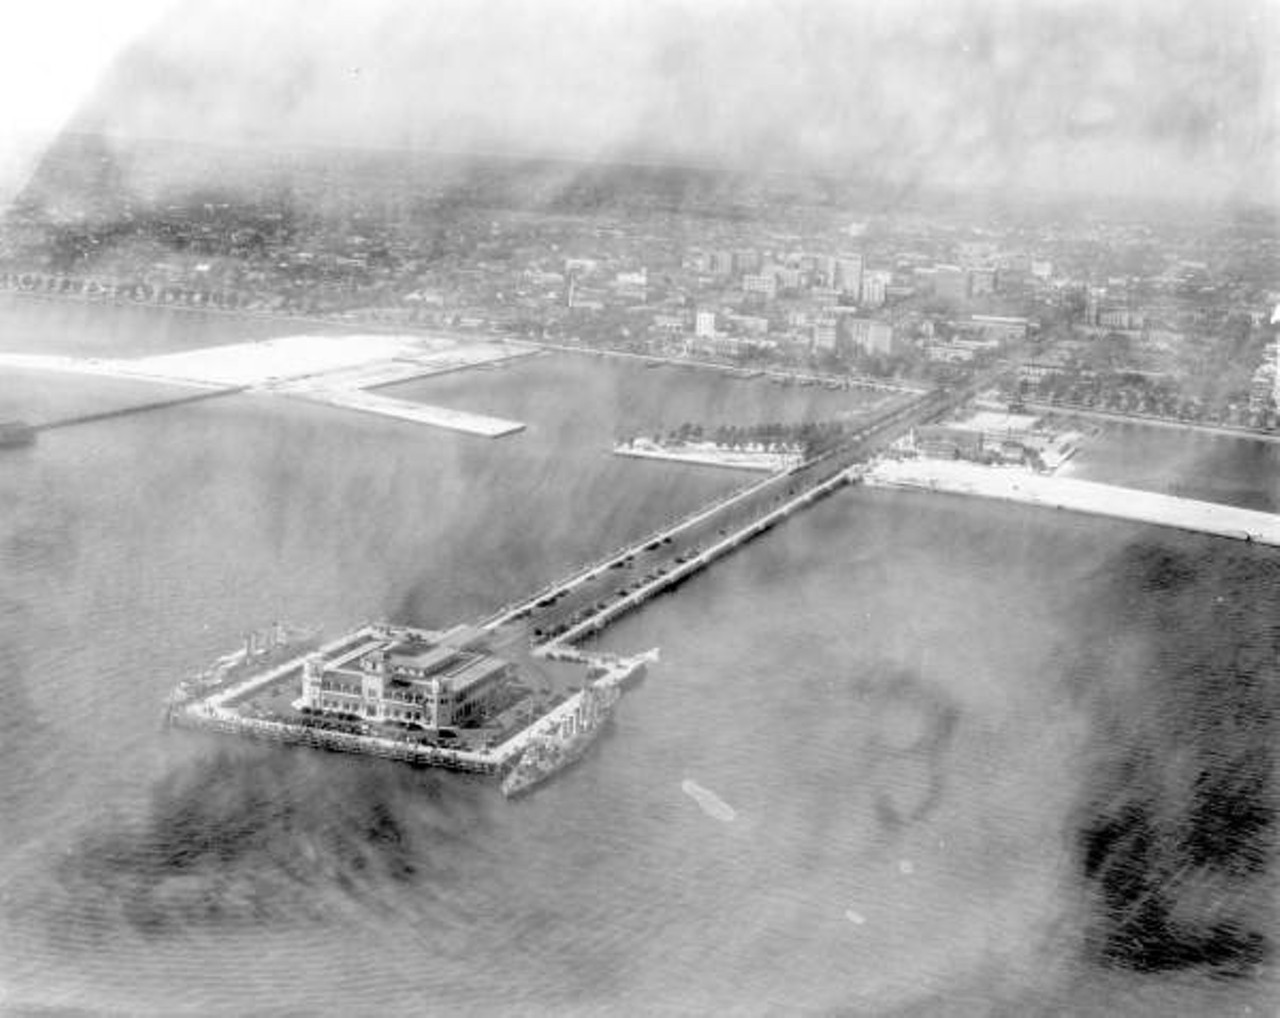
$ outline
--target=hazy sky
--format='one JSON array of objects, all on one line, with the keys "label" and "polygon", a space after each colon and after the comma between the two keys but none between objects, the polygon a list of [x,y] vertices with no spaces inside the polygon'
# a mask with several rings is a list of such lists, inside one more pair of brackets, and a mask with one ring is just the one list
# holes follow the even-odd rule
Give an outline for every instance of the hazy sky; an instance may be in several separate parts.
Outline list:
[{"label": "hazy sky", "polygon": [[[74,33],[79,59],[59,58],[61,35],[49,32],[26,51],[48,53],[58,88],[22,114],[48,128],[75,110],[112,132],[215,140],[550,152],[870,172],[893,179],[1216,197],[1239,193],[1276,201],[1280,112],[1280,5],[1266,0],[740,0],[537,0],[171,0],[143,1],[88,18],[93,30]],[[40,78],[37,57],[27,56],[25,76]],[[62,0],[61,21],[75,4]]]}]

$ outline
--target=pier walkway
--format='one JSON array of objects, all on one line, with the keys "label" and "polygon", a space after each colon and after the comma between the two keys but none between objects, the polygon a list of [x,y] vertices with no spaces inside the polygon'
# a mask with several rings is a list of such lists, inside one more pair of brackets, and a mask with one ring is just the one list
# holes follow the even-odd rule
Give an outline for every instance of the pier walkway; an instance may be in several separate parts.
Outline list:
[{"label": "pier walkway", "polygon": [[601,630],[619,617],[708,566],[717,559],[729,553],[793,514],[857,478],[857,467],[839,472],[826,480],[805,489],[801,493],[742,528],[733,532],[666,572],[623,595],[539,648],[540,653],[547,654]]}]

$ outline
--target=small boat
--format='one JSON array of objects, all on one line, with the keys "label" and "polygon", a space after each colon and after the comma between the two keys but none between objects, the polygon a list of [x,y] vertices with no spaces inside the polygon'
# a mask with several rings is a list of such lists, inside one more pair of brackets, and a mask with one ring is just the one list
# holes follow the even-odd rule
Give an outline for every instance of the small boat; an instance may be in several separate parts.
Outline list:
[{"label": "small boat", "polygon": [[18,420],[5,420],[0,422],[0,448],[12,448],[32,445],[36,439],[36,429],[28,423]]}]

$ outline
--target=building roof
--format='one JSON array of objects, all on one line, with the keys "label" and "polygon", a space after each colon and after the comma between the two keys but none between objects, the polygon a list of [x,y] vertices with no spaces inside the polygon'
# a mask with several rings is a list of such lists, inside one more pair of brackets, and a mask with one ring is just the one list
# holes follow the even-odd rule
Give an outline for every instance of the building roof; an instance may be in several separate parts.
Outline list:
[{"label": "building roof", "polygon": [[393,667],[409,668],[421,671],[425,676],[441,671],[459,657],[461,652],[454,647],[444,646],[431,646],[406,642],[392,645],[387,650],[389,664]]},{"label": "building roof", "polygon": [[450,676],[448,681],[450,688],[456,692],[463,692],[473,686],[483,682],[507,670],[510,666],[506,660],[491,656],[485,656],[471,663],[464,668]]}]

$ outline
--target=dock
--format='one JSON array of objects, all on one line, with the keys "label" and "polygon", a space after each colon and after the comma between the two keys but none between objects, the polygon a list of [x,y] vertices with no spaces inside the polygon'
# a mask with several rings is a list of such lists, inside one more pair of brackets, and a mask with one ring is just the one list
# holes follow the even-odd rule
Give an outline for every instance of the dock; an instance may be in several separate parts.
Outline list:
[{"label": "dock", "polygon": [[317,403],[488,438],[499,438],[522,431],[527,426],[522,422],[427,404],[413,402],[359,389],[325,389],[302,392],[287,391],[283,394]]}]

